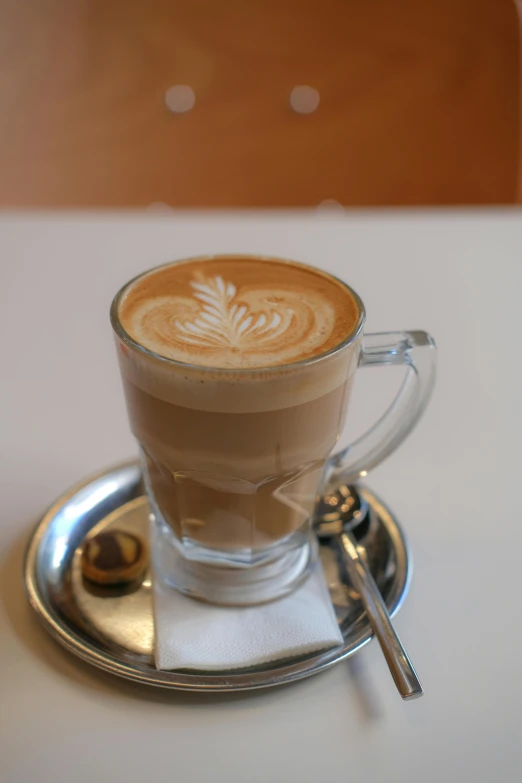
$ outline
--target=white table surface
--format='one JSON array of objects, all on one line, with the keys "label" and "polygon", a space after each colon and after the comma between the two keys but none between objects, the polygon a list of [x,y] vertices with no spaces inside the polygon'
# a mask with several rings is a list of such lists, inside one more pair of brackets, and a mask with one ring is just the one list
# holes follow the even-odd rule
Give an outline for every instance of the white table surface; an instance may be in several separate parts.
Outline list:
[{"label": "white table surface", "polygon": [[[81,216],[3,214],[0,218],[1,422],[0,780],[4,783],[191,781],[229,782],[347,780],[409,782],[470,780],[487,783],[520,780],[522,761],[522,567],[521,460],[522,214],[494,210],[445,213],[356,213],[334,216],[313,213],[255,214],[136,213]],[[176,694],[128,684],[89,668],[61,649],[40,629],[26,604],[21,583],[21,556],[30,528],[52,499],[78,479],[135,451],[127,427],[108,318],[109,301],[119,286],[139,271],[175,257],[223,251],[248,251],[292,257],[319,265],[343,277],[360,293],[368,308],[368,331],[424,327],[436,337],[441,352],[438,388],[423,421],[402,448],[368,477],[368,484],[390,504],[408,532],[416,563],[412,590],[396,622],[425,687],[424,698],[404,704],[397,694],[376,642],[327,673],[286,688],[234,696]],[[352,434],[380,410],[399,379],[386,370],[361,370],[351,411]]]}]

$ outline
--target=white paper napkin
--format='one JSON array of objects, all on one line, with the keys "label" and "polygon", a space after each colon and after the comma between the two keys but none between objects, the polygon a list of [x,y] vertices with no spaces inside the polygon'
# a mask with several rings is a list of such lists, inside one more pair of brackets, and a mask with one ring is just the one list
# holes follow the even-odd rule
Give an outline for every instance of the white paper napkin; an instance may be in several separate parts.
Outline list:
[{"label": "white paper napkin", "polygon": [[329,648],[341,644],[343,640],[338,626],[321,565],[319,563],[306,582],[290,595],[272,603],[246,608],[223,608],[196,601],[179,593],[164,583],[158,573],[154,575],[155,657],[157,669],[198,669],[211,671],[252,666],[272,660]]}]

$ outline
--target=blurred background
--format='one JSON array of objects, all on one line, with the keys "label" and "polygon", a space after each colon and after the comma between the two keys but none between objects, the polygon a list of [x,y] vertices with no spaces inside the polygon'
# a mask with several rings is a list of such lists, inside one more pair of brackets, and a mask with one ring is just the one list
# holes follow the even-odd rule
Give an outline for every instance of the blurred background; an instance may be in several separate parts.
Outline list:
[{"label": "blurred background", "polygon": [[225,207],[314,206],[331,201],[350,206],[508,204],[519,200],[519,113],[518,16],[513,0],[177,0],[0,0],[0,207],[142,207],[157,203],[177,207]]}]

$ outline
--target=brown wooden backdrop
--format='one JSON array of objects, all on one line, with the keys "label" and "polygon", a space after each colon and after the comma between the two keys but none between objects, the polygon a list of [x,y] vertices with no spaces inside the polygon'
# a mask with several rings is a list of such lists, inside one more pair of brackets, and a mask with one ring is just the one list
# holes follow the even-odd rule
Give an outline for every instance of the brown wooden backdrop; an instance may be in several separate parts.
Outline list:
[{"label": "brown wooden backdrop", "polygon": [[[518,169],[518,24],[513,0],[194,0],[0,0],[0,206],[137,206],[158,202],[187,206],[233,206],[313,205],[330,198],[348,205],[511,203],[515,198]],[[175,115],[165,107],[165,91],[173,84],[191,85],[197,98],[193,110]],[[320,92],[320,107],[310,115],[296,114],[288,104],[293,86],[311,85]]]}]

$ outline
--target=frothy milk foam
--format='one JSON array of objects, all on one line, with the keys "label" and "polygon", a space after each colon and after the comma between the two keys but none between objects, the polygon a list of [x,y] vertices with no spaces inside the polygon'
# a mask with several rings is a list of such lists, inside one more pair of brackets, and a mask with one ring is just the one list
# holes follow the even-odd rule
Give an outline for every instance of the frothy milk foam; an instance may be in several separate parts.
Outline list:
[{"label": "frothy milk foam", "polygon": [[[115,301],[116,313],[123,330],[116,328],[119,358],[131,427],[142,448],[149,490],[157,508],[178,539],[209,547],[254,551],[297,531],[311,513],[325,460],[332,451],[343,424],[347,402],[358,360],[358,339],[318,361],[296,365],[301,360],[319,357],[357,333],[363,317],[361,306],[350,290],[328,275],[297,263],[246,257],[217,257],[171,264],[145,274],[129,284]],[[141,350],[125,338],[125,333],[153,354]]]},{"label": "frothy milk foam", "polygon": [[119,316],[124,329],[140,344],[159,355],[185,363],[223,368],[244,369],[266,367],[295,362],[327,351],[343,340],[353,329],[359,315],[357,306],[350,292],[332,278],[298,264],[256,259],[223,257],[174,264],[146,274],[129,287],[120,305]]}]

